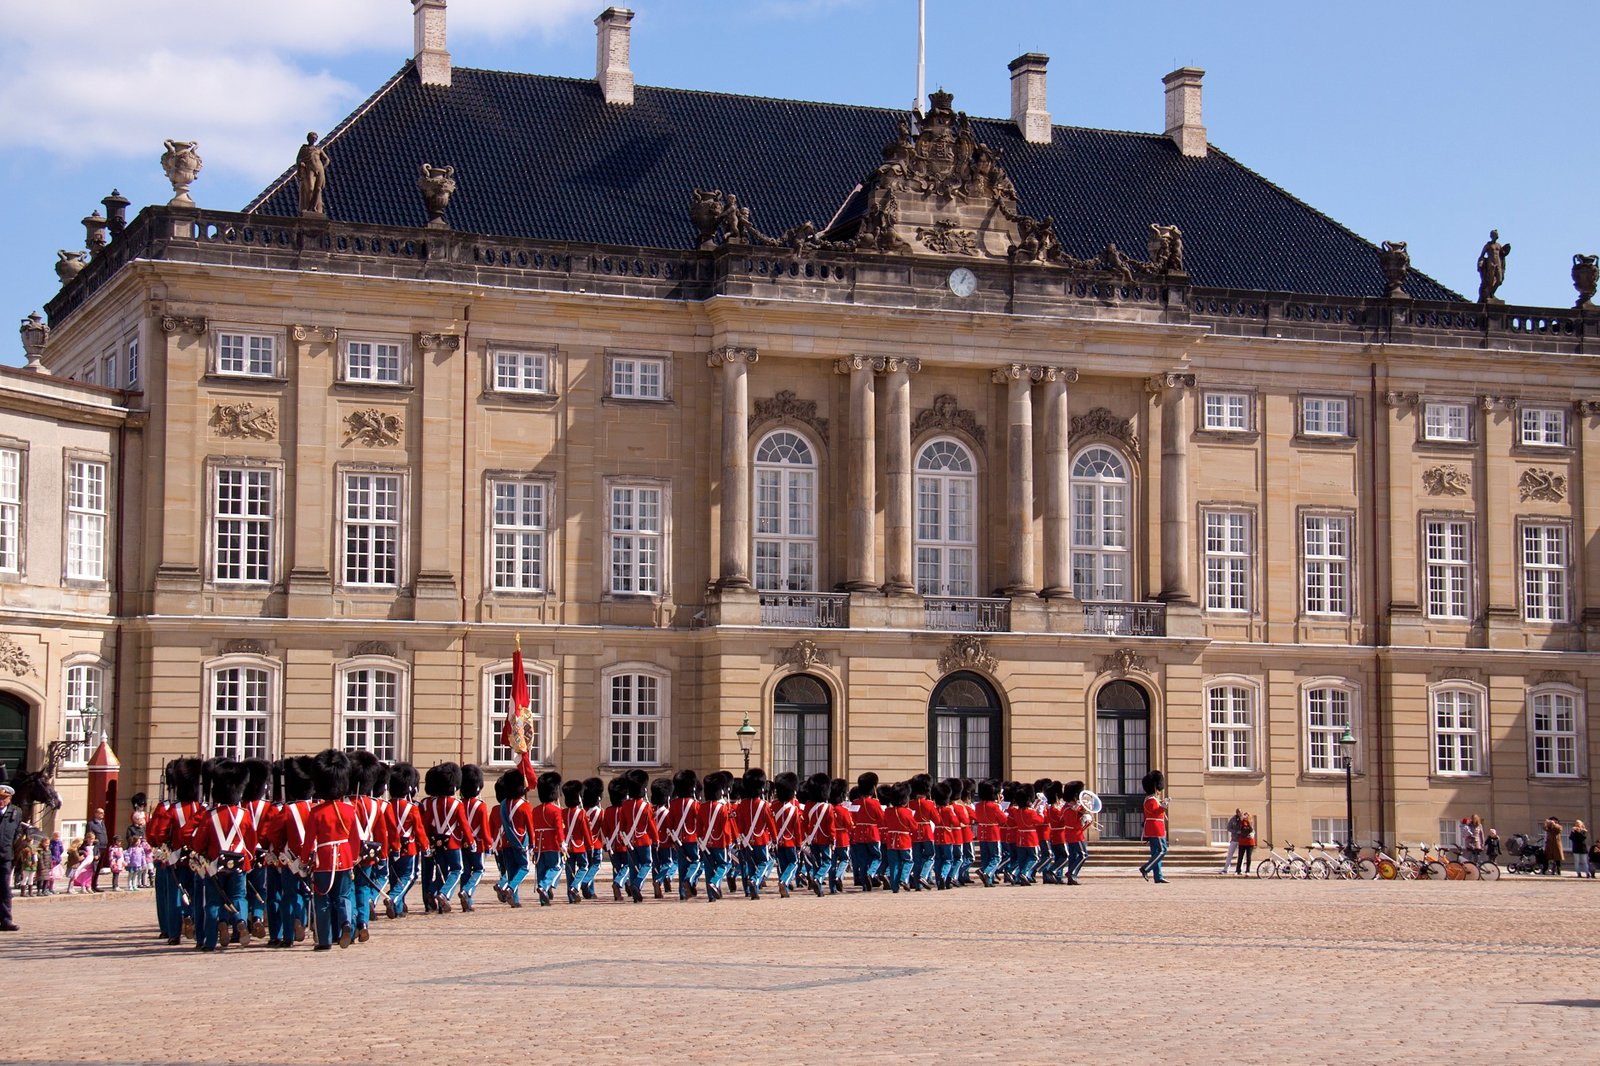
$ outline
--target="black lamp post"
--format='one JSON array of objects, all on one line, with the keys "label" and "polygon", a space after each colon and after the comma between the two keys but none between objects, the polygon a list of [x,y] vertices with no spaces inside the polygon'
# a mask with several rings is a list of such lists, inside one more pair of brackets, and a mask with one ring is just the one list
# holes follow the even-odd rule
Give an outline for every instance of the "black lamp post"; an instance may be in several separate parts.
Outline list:
[{"label": "black lamp post", "polygon": [[744,758],[744,770],[749,771],[753,740],[756,735],[757,731],[746,714],[741,725],[737,728],[736,733]]},{"label": "black lamp post", "polygon": [[1355,746],[1355,737],[1347,724],[1337,742],[1340,748],[1346,780],[1347,845],[1346,852],[1353,861],[1357,853],[1355,841],[1355,826],[1353,812],[1353,754]]},{"label": "black lamp post", "polygon": [[83,737],[78,740],[62,739],[48,742],[46,750],[46,773],[52,778],[62,764],[68,760],[77,761],[80,749],[84,760],[88,759],[95,751],[95,741],[101,727],[101,713],[96,701],[90,700],[85,703],[78,717],[82,720]]}]

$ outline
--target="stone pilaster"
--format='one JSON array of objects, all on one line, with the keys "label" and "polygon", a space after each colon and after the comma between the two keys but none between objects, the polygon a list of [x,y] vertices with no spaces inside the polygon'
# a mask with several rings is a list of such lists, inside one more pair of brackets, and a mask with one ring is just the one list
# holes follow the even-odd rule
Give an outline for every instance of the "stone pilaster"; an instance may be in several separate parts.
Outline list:
[{"label": "stone pilaster", "polygon": [[851,591],[876,590],[874,558],[875,523],[875,371],[873,358],[861,356],[851,356],[836,361],[835,372],[850,375],[850,391],[848,447],[848,551],[845,587]]},{"label": "stone pilaster", "polygon": [[993,382],[1007,385],[1007,456],[1008,466],[1007,489],[1007,514],[1008,544],[1005,594],[1014,597],[1034,593],[1034,545],[1032,512],[1033,508],[1032,385],[1042,374],[1042,368],[1011,364],[992,371]]},{"label": "stone pilaster", "polygon": [[[1574,487],[1573,513],[1585,531],[1600,529],[1600,490],[1592,491],[1588,488],[1589,481],[1600,469],[1600,400],[1579,400],[1574,403],[1573,429],[1579,464],[1572,480]],[[1585,536],[1575,538],[1571,551],[1577,585],[1579,616],[1585,632],[1587,651],[1600,650],[1600,537]]]},{"label": "stone pilaster", "polygon": [[1481,536],[1472,549],[1484,576],[1480,586],[1485,597],[1483,616],[1490,646],[1516,647],[1521,641],[1521,622],[1515,560],[1519,558],[1516,523],[1517,500],[1512,483],[1513,465],[1507,460],[1511,453],[1516,413],[1514,398],[1483,395],[1478,400],[1482,446],[1480,451],[1483,491],[1476,493]]},{"label": "stone pilaster", "polygon": [[913,568],[913,458],[911,452],[911,419],[910,374],[919,371],[922,363],[918,359],[893,357],[878,361],[887,377],[887,424],[885,438],[886,457],[885,578],[883,592],[890,594],[909,594],[915,591]]},{"label": "stone pilaster", "polygon": [[336,328],[297,325],[290,328],[289,360],[295,371],[291,378],[293,403],[285,405],[281,416],[286,424],[285,441],[293,440],[292,476],[286,478],[284,497],[293,526],[288,583],[288,611],[291,616],[321,618],[333,614],[330,529],[338,528],[336,506],[342,506],[342,498],[334,483],[333,441],[335,409],[326,401],[333,378],[338,333]]},{"label": "stone pilaster", "polygon": [[1070,426],[1068,385],[1077,381],[1078,372],[1071,368],[1045,367],[1042,388],[1042,418],[1045,438],[1044,459],[1045,518],[1044,523],[1044,586],[1040,595],[1050,599],[1071,600],[1073,596],[1070,559]]},{"label": "stone pilaster", "polygon": [[1194,374],[1170,373],[1151,378],[1146,386],[1162,407],[1161,430],[1161,592],[1158,598],[1170,604],[1194,604],[1190,570],[1190,503],[1187,472],[1187,451],[1190,434],[1189,401],[1184,391],[1195,388],[1196,379]]},{"label": "stone pilaster", "polygon": [[755,348],[722,347],[709,354],[708,365],[722,369],[721,489],[719,589],[750,589],[750,519],[749,398],[747,368],[760,358]]}]

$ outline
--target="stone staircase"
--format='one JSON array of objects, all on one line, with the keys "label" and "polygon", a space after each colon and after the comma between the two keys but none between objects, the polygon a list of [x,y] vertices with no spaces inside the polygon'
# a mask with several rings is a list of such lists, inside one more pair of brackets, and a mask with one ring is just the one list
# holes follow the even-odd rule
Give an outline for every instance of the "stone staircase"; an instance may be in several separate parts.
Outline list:
[{"label": "stone staircase", "polygon": [[[1120,867],[1138,867],[1149,858],[1148,846],[1142,841],[1102,841],[1090,843],[1090,866]],[[1215,870],[1220,868],[1226,849],[1195,845],[1171,845],[1164,861],[1165,867]]]}]

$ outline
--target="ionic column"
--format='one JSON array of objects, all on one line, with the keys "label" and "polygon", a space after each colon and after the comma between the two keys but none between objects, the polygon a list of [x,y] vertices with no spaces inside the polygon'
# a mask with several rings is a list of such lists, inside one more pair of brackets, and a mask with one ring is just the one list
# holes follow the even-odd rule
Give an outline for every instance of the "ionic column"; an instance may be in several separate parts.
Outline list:
[{"label": "ionic column", "polygon": [[728,346],[713,351],[708,358],[708,365],[722,368],[722,415],[721,492],[719,589],[750,589],[750,483],[748,429],[749,407],[747,366],[759,360],[757,350]]},{"label": "ionic column", "polygon": [[1195,387],[1195,375],[1170,373],[1149,379],[1148,388],[1162,404],[1161,517],[1161,591],[1159,599],[1169,603],[1188,604],[1193,602],[1189,562],[1189,498],[1187,472],[1187,445],[1190,434],[1188,404],[1183,390]]},{"label": "ionic column", "polygon": [[849,493],[847,579],[844,587],[851,591],[876,590],[874,559],[875,509],[875,388],[873,359],[861,356],[851,356],[836,361],[835,371],[850,376],[848,483]]},{"label": "ionic column", "polygon": [[1068,384],[1076,382],[1079,373],[1073,368],[1046,367],[1042,391],[1042,418],[1045,436],[1045,453],[1044,586],[1040,596],[1052,599],[1070,599],[1073,595],[1070,560],[1070,426]]},{"label": "ionic column", "polygon": [[912,472],[910,374],[920,370],[920,360],[912,358],[889,358],[882,361],[887,377],[886,477],[888,498],[885,505],[885,593],[908,594],[915,590],[913,575],[913,476]]},{"label": "ionic column", "polygon": [[1032,425],[1031,388],[1042,368],[1012,364],[992,371],[994,383],[1007,385],[1008,459],[1007,498],[1008,536],[1007,579],[1003,592],[1010,597],[1033,593],[1034,549],[1032,518],[1033,494]]}]

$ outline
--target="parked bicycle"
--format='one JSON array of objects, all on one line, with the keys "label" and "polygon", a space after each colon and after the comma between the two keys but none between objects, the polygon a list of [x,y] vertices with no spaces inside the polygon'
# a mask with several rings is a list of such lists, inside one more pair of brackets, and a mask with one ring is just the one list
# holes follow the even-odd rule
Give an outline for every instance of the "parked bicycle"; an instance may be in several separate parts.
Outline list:
[{"label": "parked bicycle", "polygon": [[1461,867],[1461,879],[1494,881],[1500,878],[1502,871],[1500,865],[1486,859],[1475,860],[1473,856],[1465,854],[1459,847],[1451,846],[1442,849],[1447,859],[1447,876],[1455,877],[1454,873],[1448,871],[1456,867]]},{"label": "parked bicycle", "polygon": [[1261,842],[1268,850],[1267,856],[1258,861],[1255,870],[1256,877],[1261,879],[1274,878],[1285,878],[1303,880],[1310,877],[1310,865],[1304,857],[1295,854],[1295,846],[1291,843],[1286,843],[1285,848],[1286,854],[1278,854],[1270,840]]}]

